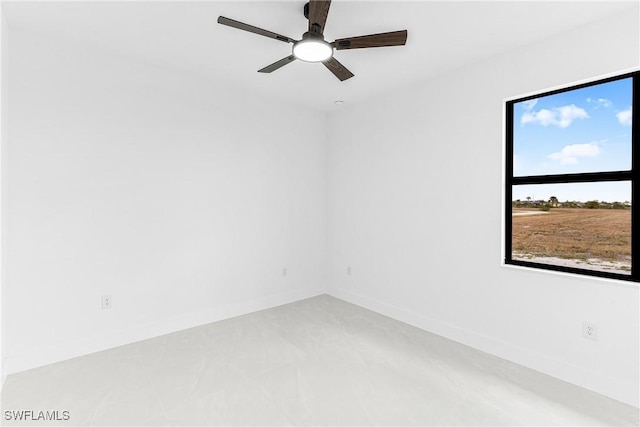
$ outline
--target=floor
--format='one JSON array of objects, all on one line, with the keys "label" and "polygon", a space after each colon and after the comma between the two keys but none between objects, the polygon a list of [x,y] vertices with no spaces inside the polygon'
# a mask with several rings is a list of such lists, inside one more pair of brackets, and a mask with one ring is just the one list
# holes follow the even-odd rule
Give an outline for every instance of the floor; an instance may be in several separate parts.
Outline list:
[{"label": "floor", "polygon": [[275,308],[147,340],[9,376],[2,393],[2,425],[24,425],[28,422],[6,422],[6,410],[31,410],[68,411],[70,420],[48,423],[33,420],[32,425],[450,425],[580,425],[639,425],[638,409],[632,407],[331,297],[324,295]]}]

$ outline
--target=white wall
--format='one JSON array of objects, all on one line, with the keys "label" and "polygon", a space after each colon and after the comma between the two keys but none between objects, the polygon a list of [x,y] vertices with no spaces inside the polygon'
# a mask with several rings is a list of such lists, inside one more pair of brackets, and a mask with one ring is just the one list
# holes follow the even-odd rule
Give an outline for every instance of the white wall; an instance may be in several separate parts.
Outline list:
[{"label": "white wall", "polygon": [[8,29],[5,15],[2,7],[0,7],[0,388],[3,384],[6,377],[4,366],[4,351],[3,340],[5,324],[3,321],[4,313],[3,305],[5,300],[3,298],[5,278],[4,273],[4,251],[3,249],[5,242],[3,234],[4,226],[4,217],[3,213],[5,204],[4,197],[4,180],[2,174],[4,167],[4,158],[3,154],[5,141],[7,136],[6,115],[6,104],[8,100],[4,92],[8,82],[7,65]]},{"label": "white wall", "polygon": [[[638,14],[626,14],[563,34],[535,45],[452,72],[406,90],[382,97],[367,105],[348,107],[329,116],[329,293],[434,332],[637,406],[639,369],[639,297],[638,286],[501,266],[501,229],[503,164],[503,99],[640,65]],[[595,342],[581,338],[581,322],[590,321],[599,326],[599,341]]]},{"label": "white wall", "polygon": [[[9,373],[125,343],[323,293],[326,244],[326,173],[325,116],[279,104],[227,86],[224,82],[208,82],[127,59],[108,55],[72,42],[12,30],[9,53],[9,120],[8,142],[3,140],[7,167],[1,172],[6,183],[5,227],[7,279],[4,341],[8,357],[5,369]],[[101,310],[101,295],[112,295],[113,309]]]}]

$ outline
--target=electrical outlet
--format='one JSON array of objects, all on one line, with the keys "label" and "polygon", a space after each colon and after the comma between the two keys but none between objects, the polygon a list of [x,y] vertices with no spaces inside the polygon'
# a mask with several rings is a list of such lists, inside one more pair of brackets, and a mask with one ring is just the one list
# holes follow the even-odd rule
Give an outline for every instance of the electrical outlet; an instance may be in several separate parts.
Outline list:
[{"label": "electrical outlet", "polygon": [[102,296],[101,301],[101,307],[103,310],[112,308],[112,297],[110,296]]},{"label": "electrical outlet", "polygon": [[351,266],[348,266],[346,271],[349,276],[353,273],[352,272]]},{"label": "electrical outlet", "polygon": [[590,339],[596,341],[598,340],[598,332],[597,325],[593,324],[594,323],[583,322],[582,327],[582,334],[583,338]]},{"label": "electrical outlet", "polygon": [[287,275],[287,268],[285,267],[283,268],[282,269],[282,277],[286,277]]}]

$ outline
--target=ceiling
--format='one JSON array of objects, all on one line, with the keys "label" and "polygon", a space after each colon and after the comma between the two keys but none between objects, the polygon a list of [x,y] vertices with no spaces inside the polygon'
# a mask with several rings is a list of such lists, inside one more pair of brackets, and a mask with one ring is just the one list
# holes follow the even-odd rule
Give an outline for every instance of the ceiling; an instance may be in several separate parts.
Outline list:
[{"label": "ceiling", "polygon": [[290,54],[292,45],[217,24],[216,19],[221,15],[297,39],[306,31],[307,23],[302,11],[305,0],[289,1],[168,1],[155,1],[2,2],[10,29],[40,32],[52,37],[71,38],[109,52],[197,76],[217,84],[234,85],[297,105],[327,111],[337,108],[334,102],[339,99],[349,105],[363,102],[390,91],[549,37],[582,25],[620,13],[639,13],[639,1],[407,1],[366,1],[336,0],[332,2],[325,31],[325,38],[330,41],[338,38],[405,29],[409,32],[406,46],[337,51],[334,56],[356,75],[342,83],[320,64],[312,64],[296,61],[270,74],[257,73],[257,70]]}]

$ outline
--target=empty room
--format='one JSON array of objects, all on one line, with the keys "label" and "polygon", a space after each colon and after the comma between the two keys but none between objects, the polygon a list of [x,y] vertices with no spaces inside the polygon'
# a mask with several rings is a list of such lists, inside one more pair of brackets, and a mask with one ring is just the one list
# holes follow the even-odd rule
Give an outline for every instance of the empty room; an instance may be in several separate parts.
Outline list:
[{"label": "empty room", "polygon": [[270,0],[264,1],[1,1],[0,357],[2,425],[106,426],[111,425],[402,426],[640,426],[640,254],[640,217],[632,207],[640,193],[640,130],[640,1],[438,1]]}]

